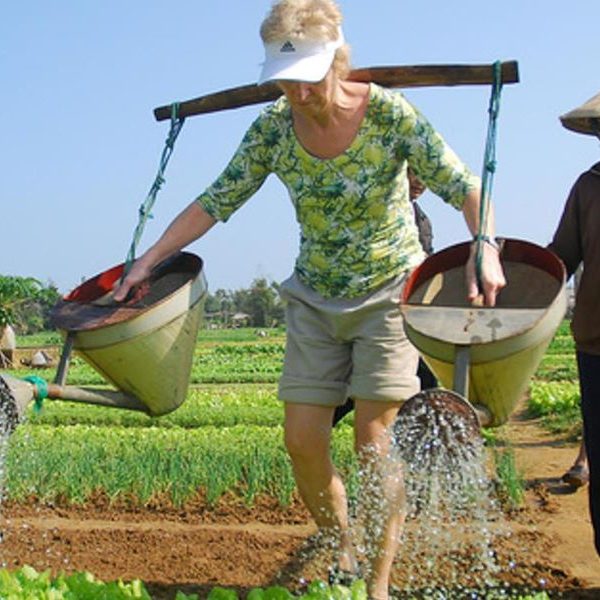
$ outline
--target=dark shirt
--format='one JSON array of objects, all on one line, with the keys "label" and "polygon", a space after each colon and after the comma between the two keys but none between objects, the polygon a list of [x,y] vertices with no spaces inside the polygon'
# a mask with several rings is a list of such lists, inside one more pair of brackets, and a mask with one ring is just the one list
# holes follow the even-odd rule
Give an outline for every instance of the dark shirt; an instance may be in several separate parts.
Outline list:
[{"label": "dark shirt", "polygon": [[577,349],[583,352],[600,355],[600,161],[589,170],[579,176],[571,190],[560,221],[549,248],[555,252],[564,262],[569,276],[573,275],[582,262],[583,272],[577,289],[573,320],[571,325]]},{"label": "dark shirt", "polygon": [[416,201],[413,201],[413,206],[416,224],[419,231],[419,240],[425,253],[429,255],[433,253],[433,234],[431,221],[426,214],[421,208]]}]

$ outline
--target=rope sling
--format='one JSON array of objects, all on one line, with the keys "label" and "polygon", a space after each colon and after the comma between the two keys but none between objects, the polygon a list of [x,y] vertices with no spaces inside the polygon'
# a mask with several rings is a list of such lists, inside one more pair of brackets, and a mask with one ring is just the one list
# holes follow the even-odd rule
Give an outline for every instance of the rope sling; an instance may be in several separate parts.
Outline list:
[{"label": "rope sling", "polygon": [[[500,98],[502,86],[502,65],[500,61],[496,61],[493,65],[493,80],[490,100],[488,110],[488,124],[481,181],[481,186],[478,233],[475,237],[476,245],[476,275],[480,291],[482,291],[482,268],[483,244],[490,240],[484,233],[487,228],[493,179],[496,168],[496,152],[497,122],[500,105]],[[148,219],[152,218],[151,212],[156,200],[157,195],[165,180],[164,174],[169,160],[173,152],[175,142],[185,121],[185,117],[179,117],[179,102],[171,104],[170,129],[160,158],[158,172],[147,196],[140,206],[138,211],[139,219],[134,231],[133,238],[126,259],[122,278],[125,278],[135,260],[137,247]]]},{"label": "rope sling", "polygon": [[153,218],[152,211],[158,193],[165,181],[164,174],[168,163],[174,149],[175,142],[184,124],[185,118],[178,117],[179,107],[179,103],[173,103],[171,106],[171,112],[170,127],[162,154],[160,158],[158,171],[153,183],[147,196],[139,208],[138,213],[139,217],[138,222],[134,231],[133,238],[126,259],[122,278],[125,278],[135,260],[137,247],[148,219]]},{"label": "rope sling", "polygon": [[483,246],[489,239],[485,234],[489,216],[493,179],[496,169],[496,157],[497,123],[500,106],[500,99],[502,87],[501,61],[496,61],[493,66],[493,80],[488,112],[488,127],[484,155],[481,183],[478,232],[475,237],[476,243],[476,276],[480,292],[483,293],[482,281],[483,271]]}]

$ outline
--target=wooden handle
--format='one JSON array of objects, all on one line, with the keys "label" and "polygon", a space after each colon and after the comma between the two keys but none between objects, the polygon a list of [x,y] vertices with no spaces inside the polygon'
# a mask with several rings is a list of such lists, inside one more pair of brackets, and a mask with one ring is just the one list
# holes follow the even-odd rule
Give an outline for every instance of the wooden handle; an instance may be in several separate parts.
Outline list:
[{"label": "wooden handle", "polygon": [[[486,65],[432,65],[410,66],[386,66],[362,68],[351,71],[348,79],[364,82],[373,82],[386,87],[418,87],[492,84],[494,80],[494,64]],[[261,85],[250,84],[213,93],[179,103],[178,116],[184,117],[230,109],[276,100],[283,93],[273,82]],[[501,63],[501,75],[502,83],[515,83],[519,82],[518,64],[515,60]],[[157,122],[171,118],[171,104],[153,109]]]}]

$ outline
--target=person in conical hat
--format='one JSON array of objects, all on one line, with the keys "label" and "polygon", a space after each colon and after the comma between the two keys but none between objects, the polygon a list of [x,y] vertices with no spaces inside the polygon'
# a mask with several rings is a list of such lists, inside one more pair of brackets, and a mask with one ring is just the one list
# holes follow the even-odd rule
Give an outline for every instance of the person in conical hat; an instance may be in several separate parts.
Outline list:
[{"label": "person in conical hat", "polygon": [[[574,275],[582,264],[581,276],[577,286],[574,313],[571,326],[576,348],[583,421],[583,445],[574,465],[564,476],[566,481],[578,485],[586,483],[589,477],[589,489],[590,508],[596,551],[600,554],[600,297],[600,161],[581,174],[572,187],[564,208],[562,216],[549,247],[561,258],[566,267],[568,276]],[[600,138],[600,92],[579,107],[561,116],[560,120],[563,126],[571,131]]]},{"label": "person in conical hat", "polygon": [[585,134],[600,136],[600,92],[581,105],[559,117],[564,127],[572,131]]}]

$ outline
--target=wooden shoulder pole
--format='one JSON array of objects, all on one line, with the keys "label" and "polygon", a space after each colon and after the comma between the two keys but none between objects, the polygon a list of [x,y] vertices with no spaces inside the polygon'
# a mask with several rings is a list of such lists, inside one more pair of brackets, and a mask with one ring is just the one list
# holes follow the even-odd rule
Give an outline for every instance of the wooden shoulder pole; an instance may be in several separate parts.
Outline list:
[{"label": "wooden shoulder pole", "polygon": [[[483,65],[445,65],[387,66],[360,68],[352,71],[349,78],[356,81],[373,82],[385,87],[400,88],[435,86],[450,86],[492,84],[494,79],[493,64]],[[179,103],[178,116],[185,117],[241,107],[275,100],[282,94],[274,82],[261,85],[251,84],[228,89]],[[515,83],[519,82],[518,64],[515,60],[501,63],[502,83]],[[153,109],[157,122],[171,118],[171,104]]]}]

